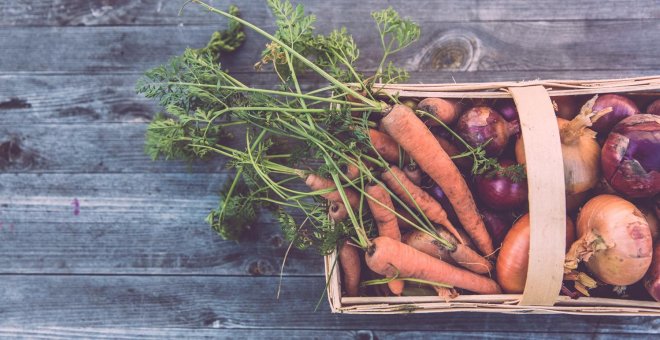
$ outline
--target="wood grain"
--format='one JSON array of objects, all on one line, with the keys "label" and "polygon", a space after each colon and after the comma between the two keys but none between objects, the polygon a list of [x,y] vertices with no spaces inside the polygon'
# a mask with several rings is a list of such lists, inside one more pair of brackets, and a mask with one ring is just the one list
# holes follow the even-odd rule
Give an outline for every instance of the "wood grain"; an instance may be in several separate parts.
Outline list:
[{"label": "wood grain", "polygon": [[216,161],[187,163],[183,161],[151,161],[144,151],[144,139],[147,123],[85,124],[21,124],[15,121],[14,125],[0,125],[0,149],[11,151],[0,153],[0,170],[7,172],[62,172],[75,173],[122,172],[126,173],[147,172],[223,172],[225,160],[216,159]]},{"label": "wood grain", "polygon": [[[615,21],[567,21],[560,24],[545,22],[492,22],[438,23],[427,25],[421,39],[414,47],[394,56],[392,60],[400,62],[412,70],[491,71],[518,70],[644,70],[660,68],[656,47],[652,43],[660,30],[660,20]],[[68,27],[56,28],[22,27],[12,28],[12,35],[0,35],[0,45],[5,50],[0,56],[0,73],[89,73],[141,72],[164,62],[171,56],[179,54],[187,47],[203,47],[214,29],[208,26],[182,27],[128,27]],[[266,41],[249,32],[245,45],[223,64],[231,72],[252,70]],[[358,66],[365,70],[373,69],[378,63],[380,49],[375,30],[365,30],[360,22],[348,27],[351,32],[362,32],[354,37],[362,52]],[[321,30],[331,24],[327,22],[317,24]]]},{"label": "wood grain", "polygon": [[[148,122],[160,109],[153,101],[136,94],[134,89],[140,73],[130,73],[118,75],[110,74],[88,75],[82,74],[60,75],[0,75],[0,114],[2,118],[0,125],[10,125],[16,122],[35,124],[48,123],[60,124],[134,122]],[[656,70],[615,70],[583,71],[577,74],[572,71],[478,71],[468,72],[435,70],[437,71],[412,71],[409,83],[439,83],[534,80],[539,79],[601,79],[609,77],[631,77],[657,74]],[[247,84],[262,88],[275,88],[277,79],[272,72],[242,72],[237,74],[237,78]],[[301,87],[309,90],[326,85],[318,79],[308,79]]]},{"label": "wood grain", "polygon": [[[0,273],[139,274],[198,275],[278,275],[288,244],[283,238],[278,226],[265,214],[254,227],[254,236],[239,243],[222,240],[204,220],[209,211],[218,206],[218,192],[227,174],[183,174],[0,174]],[[288,256],[284,274],[309,275],[322,275],[322,258],[313,252],[293,251]]]},{"label": "wood grain", "polygon": [[265,328],[270,329],[346,330],[350,329],[438,331],[502,332],[543,333],[556,336],[568,333],[597,335],[622,332],[641,335],[656,333],[660,324],[660,319],[639,317],[614,318],[550,315],[485,315],[477,313],[443,314],[439,323],[437,315],[422,314],[408,315],[404,319],[399,315],[330,315],[325,300],[315,313],[314,308],[323,290],[324,280],[320,277],[290,277],[284,279],[280,299],[276,299],[278,277],[226,277],[166,276],[158,277],[128,276],[61,276],[3,275],[0,284],[1,315],[0,328],[29,323],[32,327],[92,327],[111,323],[123,327],[181,327],[235,329]]},{"label": "wood grain", "polygon": [[[319,330],[297,329],[227,329],[215,328],[213,323],[209,328],[147,328],[141,327],[120,329],[116,328],[90,327],[74,327],[0,328],[0,336],[9,337],[13,339],[144,339],[185,338],[240,339],[262,338],[273,339],[384,339],[426,339],[431,338],[454,339],[484,339],[484,333],[476,331],[444,330],[420,331],[395,331],[362,329],[352,330]],[[606,340],[618,340],[624,337],[628,339],[648,339],[652,334],[610,333],[605,334],[599,331],[588,333],[555,334],[555,336],[574,336],[578,335],[584,337],[590,336]],[[540,332],[516,332],[505,331],[501,332],[488,332],[488,339],[527,339],[542,336]]]},{"label": "wood grain", "polygon": [[[35,0],[30,1],[4,2],[0,4],[0,26],[54,26],[147,25],[214,25],[219,23],[218,18],[203,11],[197,6],[187,6],[180,16],[179,10],[184,1],[142,0],[95,0],[89,1],[67,0]],[[559,20],[647,19],[660,17],[657,0],[647,0],[639,1],[627,0],[617,1],[616,11],[608,6],[603,6],[602,1],[593,0],[564,2],[561,6],[556,6],[556,1],[546,0],[527,3],[511,0],[482,1],[474,0],[447,0],[439,4],[431,1],[420,1],[418,6],[406,6],[406,1],[388,1],[388,4],[417,21],[422,22],[496,21]],[[301,0],[294,3],[302,3],[309,12],[317,15],[321,21],[331,20],[336,22],[367,19],[371,11],[383,9],[386,5],[377,0],[365,0],[360,2],[360,6],[354,6],[355,2],[351,0],[343,0],[328,2]],[[244,18],[257,23],[271,20],[263,0],[244,0],[238,4],[242,11]],[[225,9],[230,1],[210,1],[216,8]],[[351,16],[342,16],[341,8],[351,8]]]},{"label": "wood grain", "polygon": [[[255,237],[240,244],[220,240],[202,219],[218,202],[217,190],[229,178],[222,161],[188,164],[175,161],[150,161],[143,151],[145,125],[159,108],[151,101],[134,94],[133,87],[138,75],[190,47],[204,46],[211,32],[226,25],[224,20],[191,5],[178,17],[180,0],[19,0],[0,2],[0,254],[0,337],[19,338],[299,338],[505,338],[559,337],[650,338],[660,332],[660,320],[651,318],[612,318],[567,316],[459,314],[395,316],[331,315],[325,299],[318,312],[312,312],[324,288],[321,258],[307,252],[293,251],[286,263],[281,300],[275,300],[280,265],[287,246],[273,222],[264,216]],[[421,24],[423,37],[409,52],[394,57],[412,72],[411,82],[453,82],[546,79],[550,78],[589,79],[650,75],[659,73],[657,38],[660,27],[659,0],[585,1],[446,0],[441,3],[421,0],[386,2]],[[317,28],[324,33],[342,24],[355,34],[362,51],[361,69],[373,70],[380,48],[368,13],[387,4],[374,0],[304,1],[308,10],[318,16]],[[251,70],[265,41],[249,31],[246,45],[222,64],[244,82],[261,87],[273,87],[273,75]],[[274,21],[261,0],[247,0],[239,2],[245,18],[272,31]],[[307,78],[305,87],[314,87],[319,80]],[[229,1],[212,0],[222,9]],[[74,198],[78,200],[79,212],[75,214]]]}]

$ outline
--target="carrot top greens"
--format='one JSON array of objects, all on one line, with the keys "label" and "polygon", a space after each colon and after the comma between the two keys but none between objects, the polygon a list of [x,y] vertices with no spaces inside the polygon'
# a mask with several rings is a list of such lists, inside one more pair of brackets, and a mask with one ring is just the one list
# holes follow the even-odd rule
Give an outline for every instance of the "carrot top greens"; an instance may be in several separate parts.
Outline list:
[{"label": "carrot top greens", "polygon": [[[137,85],[137,92],[158,100],[164,111],[156,116],[146,130],[146,152],[153,158],[195,160],[220,155],[228,159],[227,166],[233,170],[233,177],[222,190],[218,208],[211,211],[207,218],[208,223],[225,239],[239,240],[255,227],[261,210],[271,211],[281,225],[284,235],[299,248],[313,247],[324,253],[332,251],[340,238],[351,237],[359,246],[366,247],[373,230],[371,214],[361,207],[350,208],[345,190],[356,190],[365,201],[365,185],[372,182],[381,183],[374,169],[388,169],[388,163],[374,155],[367,128],[376,126],[372,118],[390,108],[372,88],[374,83],[390,83],[407,79],[407,72],[389,61],[389,57],[414,43],[421,36],[419,27],[390,8],[372,14],[384,50],[376,72],[367,76],[355,67],[360,54],[353,38],[343,27],[324,35],[314,32],[315,15],[306,15],[302,5],[293,6],[289,1],[271,0],[266,1],[275,18],[276,30],[271,34],[241,18],[237,8],[232,5],[227,12],[217,9],[199,0],[191,0],[207,10],[229,19],[228,29],[214,33],[206,47],[186,50],[165,64],[149,70]],[[271,66],[278,79],[274,86],[261,88],[245,85],[222,68],[219,57],[237,49],[246,37],[242,28],[248,28],[269,40],[255,67],[260,70]],[[328,191],[307,192],[299,185],[311,172],[332,179],[348,211],[348,219],[332,224],[327,213],[327,201],[318,196]],[[434,226],[423,216],[401,204],[413,217],[411,223],[449,247],[449,243],[437,235]],[[308,74],[325,80],[327,85],[304,92],[299,81]],[[344,170],[350,166],[359,169],[359,177],[352,179],[347,177]],[[398,103],[397,97],[390,97],[388,102]],[[477,154],[470,148],[466,156]]]}]

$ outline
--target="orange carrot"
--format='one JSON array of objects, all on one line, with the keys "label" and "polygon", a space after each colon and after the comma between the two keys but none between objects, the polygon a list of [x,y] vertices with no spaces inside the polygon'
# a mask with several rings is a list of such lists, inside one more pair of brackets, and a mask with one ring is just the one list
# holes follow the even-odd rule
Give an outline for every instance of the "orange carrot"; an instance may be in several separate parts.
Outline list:
[{"label": "orange carrot", "polygon": [[348,179],[353,180],[359,177],[360,173],[360,171],[358,167],[352,164],[348,164],[345,166],[345,170],[344,173]]},{"label": "orange carrot", "polygon": [[[454,156],[462,153],[456,146],[446,139],[437,135],[434,135],[436,139],[445,152],[450,156]],[[472,165],[471,158],[469,157],[463,157],[457,158],[452,159],[457,166],[458,167],[463,170],[470,169]]]},{"label": "orange carrot", "polygon": [[[397,209],[397,221],[398,224],[400,229],[409,229],[413,228],[413,225],[407,221],[413,222],[416,220],[412,215],[405,210],[401,209]],[[399,214],[401,217],[398,216]],[[405,218],[406,220],[403,219]]]},{"label": "orange carrot", "polygon": [[378,232],[379,236],[385,236],[397,240],[401,240],[401,235],[397,221],[396,215],[383,206],[383,205],[394,211],[394,207],[390,196],[386,189],[380,184],[366,185],[365,191],[370,197],[367,201],[371,212],[378,228]]},{"label": "orange carrot", "polygon": [[395,105],[391,110],[381,121],[386,131],[415,161],[421,169],[433,179],[444,191],[452,205],[461,223],[483,255],[491,255],[494,251],[491,238],[486,229],[482,219],[478,211],[473,197],[463,177],[455,165],[426,126],[415,114],[411,109],[403,105]]},{"label": "orange carrot", "polygon": [[360,261],[357,248],[348,244],[347,240],[339,247],[339,260],[343,274],[344,287],[347,293],[347,296],[352,297],[358,296],[358,292],[360,281],[360,271],[361,273]]},{"label": "orange carrot", "polygon": [[403,167],[403,170],[407,178],[416,185],[420,186],[422,182],[422,172],[416,164],[412,163]]},{"label": "orange carrot", "polygon": [[[306,179],[305,182],[308,187],[314,191],[323,190],[331,188],[336,188],[335,182],[315,174],[309,174]],[[344,188],[345,193],[349,203],[352,208],[357,208],[359,205],[359,195],[353,190],[349,188]],[[320,195],[329,200],[329,201],[343,203],[339,192],[336,190],[331,192]]]},{"label": "orange carrot", "polygon": [[[450,125],[456,122],[460,113],[461,107],[460,103],[457,101],[452,99],[432,98],[427,98],[418,103],[417,108],[420,110],[428,112],[436,117],[445,124]],[[435,120],[430,119],[427,123],[432,126],[440,125]]]},{"label": "orange carrot", "polygon": [[386,134],[377,130],[373,129],[369,129],[369,134],[371,143],[381,157],[387,161],[393,163],[398,163],[400,156],[400,149],[396,142],[392,138]]},{"label": "orange carrot", "polygon": [[413,278],[446,284],[481,294],[500,294],[501,290],[497,283],[490,279],[463,269],[457,268],[438,259],[417,250],[405,244],[386,237],[376,237],[365,255],[367,266],[377,273],[390,277],[397,275],[406,278]]},{"label": "orange carrot", "polygon": [[[392,212],[394,208],[391,198],[387,190],[380,184],[366,185],[366,192],[370,197],[368,199],[368,205],[378,228],[378,232],[379,236],[389,237],[395,240],[401,240],[401,234],[397,222],[396,215]],[[400,280],[394,280],[387,283],[392,293],[400,296],[404,288],[404,281]]]},{"label": "orange carrot", "polygon": [[348,216],[348,212],[344,204],[340,202],[331,202],[328,211],[330,219],[335,222],[339,222],[343,220]]},{"label": "orange carrot", "polygon": [[440,236],[456,246],[455,250],[451,251],[441,245],[432,237],[429,234],[416,230],[410,233],[405,240],[406,244],[418,250],[451,264],[456,264],[473,272],[480,274],[486,274],[492,271],[494,265],[465,244],[458,243],[454,237],[443,228],[438,228],[437,231]]},{"label": "orange carrot", "polygon": [[458,239],[460,243],[465,243],[456,229],[447,217],[447,214],[440,204],[432,196],[422,189],[411,182],[399,168],[395,166],[391,166],[389,171],[383,171],[382,178],[389,188],[409,206],[415,208],[415,203],[418,205],[422,212],[430,221],[443,225]]}]

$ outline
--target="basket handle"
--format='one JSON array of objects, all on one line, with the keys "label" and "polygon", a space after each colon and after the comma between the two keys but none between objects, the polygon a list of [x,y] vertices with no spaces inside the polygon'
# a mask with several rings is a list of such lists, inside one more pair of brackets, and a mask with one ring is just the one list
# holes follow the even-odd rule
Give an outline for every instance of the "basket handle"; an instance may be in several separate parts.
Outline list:
[{"label": "basket handle", "polygon": [[519,305],[530,305],[551,306],[556,302],[562,284],[565,253],[565,227],[566,219],[564,174],[559,129],[549,94],[542,85],[509,87],[518,111],[525,146],[526,168],[529,194],[530,236],[529,262],[526,283]]}]

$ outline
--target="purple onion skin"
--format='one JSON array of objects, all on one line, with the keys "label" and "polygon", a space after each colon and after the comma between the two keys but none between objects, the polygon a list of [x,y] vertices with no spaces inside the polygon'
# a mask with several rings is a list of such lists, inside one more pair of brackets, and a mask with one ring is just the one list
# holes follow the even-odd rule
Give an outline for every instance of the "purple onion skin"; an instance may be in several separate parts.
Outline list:
[{"label": "purple onion skin", "polygon": [[456,128],[457,133],[469,144],[474,147],[481,145],[489,141],[485,148],[487,156],[494,157],[500,155],[507,145],[510,136],[519,132],[519,126],[518,122],[508,122],[501,117],[495,110],[485,106],[476,106],[465,112],[459,119]]},{"label": "purple onion skin", "polygon": [[501,245],[506,235],[510,229],[513,223],[513,218],[512,214],[508,213],[498,213],[486,210],[481,209],[480,212],[481,215],[487,230],[492,238],[494,246],[497,248]]},{"label": "purple onion skin", "polygon": [[660,116],[660,99],[657,99],[648,106],[646,112],[648,114],[656,115]]},{"label": "purple onion skin", "polygon": [[517,109],[513,100],[506,99],[502,101],[497,105],[496,104],[496,109],[505,120],[509,122],[518,121],[519,117]]},{"label": "purple onion skin", "polygon": [[613,189],[630,198],[644,198],[653,196],[660,193],[660,117],[648,114],[637,114],[623,120],[614,127],[604,144],[601,155],[601,162],[603,175]]},{"label": "purple onion skin", "polygon": [[[513,182],[510,178],[496,174],[491,176],[485,175],[479,175],[475,177],[475,184],[476,192],[481,202],[493,211],[509,211],[518,209],[522,207],[527,203],[528,193],[527,181],[523,180],[519,182]],[[500,164],[504,167],[510,166],[514,162],[508,161],[502,161]]]},{"label": "purple onion skin", "polygon": [[598,98],[594,104],[593,111],[596,112],[612,106],[613,111],[604,115],[595,121],[591,127],[591,129],[597,132],[601,137],[607,135],[617,123],[628,117],[640,112],[636,104],[628,98],[614,94],[606,94]]}]

